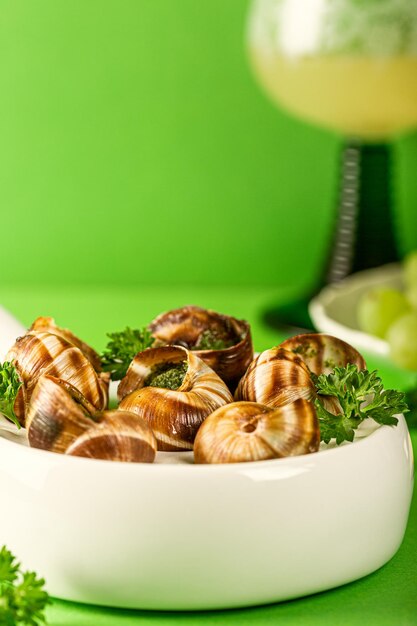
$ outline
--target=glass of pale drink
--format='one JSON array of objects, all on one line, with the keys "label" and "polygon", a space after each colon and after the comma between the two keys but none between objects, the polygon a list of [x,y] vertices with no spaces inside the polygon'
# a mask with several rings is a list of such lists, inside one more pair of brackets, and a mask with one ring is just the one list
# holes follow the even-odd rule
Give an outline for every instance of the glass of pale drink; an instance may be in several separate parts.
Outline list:
[{"label": "glass of pale drink", "polygon": [[[299,118],[340,133],[344,138],[341,159],[341,171],[337,222],[332,249],[318,289],[325,283],[339,281],[352,272],[398,260],[398,249],[393,226],[391,177],[392,155],[390,140],[395,136],[417,126],[417,0],[253,0],[250,8],[247,39],[251,64],[261,85],[276,103]],[[268,312],[266,317],[274,326],[289,323],[308,328],[307,297]]]}]

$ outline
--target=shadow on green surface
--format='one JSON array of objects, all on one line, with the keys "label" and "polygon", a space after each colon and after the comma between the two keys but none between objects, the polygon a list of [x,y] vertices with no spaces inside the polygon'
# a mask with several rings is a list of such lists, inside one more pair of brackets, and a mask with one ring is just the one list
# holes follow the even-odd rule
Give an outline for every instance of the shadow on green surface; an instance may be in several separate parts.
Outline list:
[{"label": "shadow on green surface", "polygon": [[[50,619],[50,624],[59,625],[68,624],[80,626],[88,626],[93,623],[98,626],[140,624],[145,626],[185,624],[189,626],[199,626],[200,624],[225,625],[231,624],[269,626],[273,624],[316,626],[327,624],[334,626],[356,626],[364,624],[369,626],[414,626],[417,622],[417,600],[415,596],[415,573],[410,579],[410,585],[403,587],[400,594],[395,593],[390,580],[390,572],[384,573],[385,583],[381,579],[381,571],[370,575],[360,581],[348,584],[340,588],[303,598],[265,606],[230,610],[186,612],[140,611],[77,605],[60,601],[59,604],[62,608],[62,619]],[[383,570],[391,569],[388,564]]]}]

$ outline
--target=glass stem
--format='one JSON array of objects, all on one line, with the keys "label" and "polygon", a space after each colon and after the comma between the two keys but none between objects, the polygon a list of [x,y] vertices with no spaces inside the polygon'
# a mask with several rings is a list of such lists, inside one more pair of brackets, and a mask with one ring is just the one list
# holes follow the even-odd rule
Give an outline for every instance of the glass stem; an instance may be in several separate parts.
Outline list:
[{"label": "glass stem", "polygon": [[313,290],[292,301],[269,307],[263,312],[263,319],[269,326],[290,332],[314,328],[308,313],[308,304],[311,299],[325,284],[338,282],[351,273],[399,260],[392,210],[393,201],[392,186],[392,152],[389,144],[363,144],[352,139],[343,146],[341,157],[341,172],[338,195],[338,210],[335,222],[335,228],[327,262]]},{"label": "glass stem", "polygon": [[400,260],[395,235],[392,208],[393,201],[392,186],[392,150],[389,144],[362,144],[353,140],[346,143],[342,149],[341,162],[341,173],[338,204],[338,211],[332,249],[329,259],[324,283],[338,282],[350,273]]}]

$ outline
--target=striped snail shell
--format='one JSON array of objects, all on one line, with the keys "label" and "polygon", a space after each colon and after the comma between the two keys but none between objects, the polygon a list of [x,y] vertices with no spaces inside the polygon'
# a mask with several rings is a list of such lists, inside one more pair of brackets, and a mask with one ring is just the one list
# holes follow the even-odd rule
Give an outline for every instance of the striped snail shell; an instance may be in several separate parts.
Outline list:
[{"label": "striped snail shell", "polygon": [[5,359],[11,361],[15,367],[22,384],[17,396],[14,409],[20,423],[24,426],[27,407],[34,389],[41,375],[47,374],[66,381],[76,388],[97,411],[103,410],[107,407],[108,397],[109,373],[96,373],[92,364],[80,350],[62,337],[48,332],[32,331],[22,337],[18,338]]},{"label": "striped snail shell", "polygon": [[63,338],[73,345],[79,348],[92,364],[94,368],[97,372],[100,372],[102,368],[99,354],[90,346],[74,335],[70,330],[61,328],[56,325],[53,317],[38,317],[33,323],[28,332],[36,331],[39,332],[47,332],[59,336]]},{"label": "striped snail shell", "polygon": [[64,453],[70,444],[79,436],[95,424],[92,416],[94,409],[70,383],[49,375],[45,375],[40,377],[33,391],[26,419],[26,427],[28,434],[29,444],[34,447],[57,452]]},{"label": "striped snail shell", "polygon": [[98,415],[99,424],[87,430],[70,444],[66,450],[66,454],[75,456],[123,462],[137,462],[152,463],[155,459],[157,444],[155,437],[147,422],[131,412],[119,410],[110,410]]},{"label": "striped snail shell", "polygon": [[315,396],[315,387],[308,369],[300,356],[278,346],[265,351],[255,357],[239,383],[234,399],[253,402],[275,407],[281,406],[301,398],[312,400]]},{"label": "striped snail shell", "polygon": [[[271,406],[279,406],[293,401],[298,398],[312,400],[317,396],[315,385],[311,374],[319,375],[331,373],[336,366],[344,367],[349,363],[357,365],[358,369],[364,369],[366,364],[362,356],[351,346],[345,342],[332,336],[312,333],[292,337],[282,343],[278,346],[262,353],[252,361],[246,373],[240,381],[235,394],[235,399],[262,403]],[[337,399],[333,397],[320,395],[320,400],[327,410],[334,414],[340,413],[341,408]]]},{"label": "striped snail shell", "polygon": [[341,367],[345,367],[349,363],[357,365],[358,369],[365,369],[366,365],[365,361],[360,353],[349,344],[333,336],[319,333],[312,333],[308,334],[301,334],[290,338],[281,343],[280,347],[290,351],[301,358],[307,366],[311,372],[317,375],[331,373],[336,366]]},{"label": "striped snail shell", "polygon": [[[155,338],[161,342],[172,345],[180,345],[191,350],[222,378],[233,391],[253,358],[253,348],[250,329],[248,322],[195,306],[186,306],[181,308],[169,311],[160,315],[150,323],[149,329]],[[219,349],[205,349],[203,341],[207,332],[217,340],[225,343],[227,347]]]},{"label": "striped snail shell", "polygon": [[47,375],[41,376],[33,392],[27,418],[27,427],[29,443],[33,447],[69,455],[108,460],[128,462],[153,462],[156,452],[156,440],[147,423],[136,415],[123,411],[106,411],[95,414],[94,409],[70,383]]},{"label": "striped snail shell", "polygon": [[197,434],[194,446],[194,459],[196,463],[227,463],[257,461],[304,454],[318,451],[320,439],[319,425],[313,403],[299,398],[294,402],[275,408],[251,402],[236,402],[219,408],[204,421]]},{"label": "striped snail shell", "polygon": [[[218,407],[234,401],[225,383],[193,352],[178,346],[165,346],[145,350],[137,355],[132,362],[125,377],[117,388],[120,401],[119,409],[132,411],[147,421],[156,436],[159,451],[192,450],[196,432],[204,419]],[[186,373],[179,387],[175,389],[170,389],[148,385],[149,378],[156,369],[168,364],[176,365],[182,363],[186,364]]]}]

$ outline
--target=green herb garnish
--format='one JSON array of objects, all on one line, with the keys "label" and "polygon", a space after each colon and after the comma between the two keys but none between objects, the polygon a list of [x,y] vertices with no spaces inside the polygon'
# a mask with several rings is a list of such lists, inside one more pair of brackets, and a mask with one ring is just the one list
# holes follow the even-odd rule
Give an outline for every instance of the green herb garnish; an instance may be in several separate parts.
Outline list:
[{"label": "green herb garnish", "polygon": [[101,360],[103,371],[110,372],[112,380],[120,380],[124,377],[131,362],[137,354],[152,346],[155,340],[151,333],[147,328],[137,329],[132,329],[128,327],[123,331],[106,334],[110,339],[101,356]]},{"label": "green herb garnish", "polygon": [[35,626],[46,623],[44,612],[46,605],[51,603],[48,593],[43,588],[45,581],[33,572],[23,572],[20,565],[12,553],[4,545],[0,551],[0,624],[7,626],[16,626],[20,624]]},{"label": "green herb garnish", "polygon": [[236,342],[230,339],[226,339],[218,334],[214,331],[207,329],[200,334],[196,343],[191,350],[220,350],[228,348],[236,344]]},{"label": "green herb garnish", "polygon": [[188,364],[185,360],[179,363],[174,363],[170,362],[161,364],[154,367],[153,371],[148,376],[145,381],[144,385],[147,386],[164,388],[174,390],[178,389],[182,384],[188,368]]},{"label": "green herb garnish", "polygon": [[[335,367],[333,372],[327,375],[313,376],[317,391],[319,395],[315,402],[321,433],[321,440],[327,443],[334,438],[339,446],[344,440],[353,441],[354,432],[362,421],[367,418],[371,418],[379,424],[388,425],[397,425],[398,419],[393,415],[409,411],[408,410],[404,392],[392,390],[385,390],[381,379],[376,371],[358,370],[357,365],[349,364],[345,367]],[[336,397],[343,412],[336,416],[326,410],[321,401],[320,395],[326,395]]]},{"label": "green herb garnish", "polygon": [[20,424],[14,410],[14,406],[18,392],[22,384],[21,380],[20,380],[15,367],[11,362],[4,362],[0,367],[0,413],[10,420],[20,429]]}]

